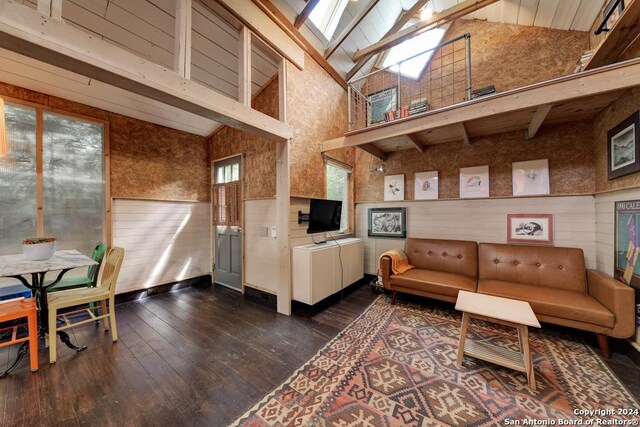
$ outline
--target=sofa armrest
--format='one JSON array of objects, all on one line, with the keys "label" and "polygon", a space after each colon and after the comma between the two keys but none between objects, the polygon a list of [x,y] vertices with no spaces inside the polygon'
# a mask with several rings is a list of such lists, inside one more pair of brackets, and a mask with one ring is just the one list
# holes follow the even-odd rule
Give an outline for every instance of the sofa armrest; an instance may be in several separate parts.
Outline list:
[{"label": "sofa armrest", "polygon": [[380,273],[382,278],[383,284],[385,289],[390,290],[390,286],[391,264],[392,262],[390,256],[384,256],[380,258]]},{"label": "sofa armrest", "polygon": [[632,288],[596,270],[587,270],[588,289],[588,293],[615,315],[615,321],[611,336],[618,338],[628,338],[634,334],[635,330],[635,293]]}]

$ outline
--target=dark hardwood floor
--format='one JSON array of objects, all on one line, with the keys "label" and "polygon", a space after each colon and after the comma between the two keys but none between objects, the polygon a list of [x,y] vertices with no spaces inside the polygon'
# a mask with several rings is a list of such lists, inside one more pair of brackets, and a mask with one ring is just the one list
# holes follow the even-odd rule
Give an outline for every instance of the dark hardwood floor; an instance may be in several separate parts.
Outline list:
[{"label": "dark hardwood floor", "polygon": [[[287,317],[227,289],[218,286],[210,288],[189,288],[117,306],[119,342],[113,345],[109,334],[103,332],[102,326],[87,325],[72,329],[75,341],[89,346],[85,352],[75,353],[63,346],[59,346],[58,363],[49,366],[47,350],[42,346],[39,351],[40,371],[31,375],[26,359],[11,376],[0,380],[0,426],[132,425],[149,426],[224,426],[233,421],[283,381],[361,313],[379,294],[364,286],[345,294],[344,300],[336,302],[320,312]],[[609,364],[635,395],[640,398],[640,369],[614,346],[614,356]],[[0,371],[7,366],[17,350],[15,346],[9,349],[0,349]],[[434,301],[419,300],[426,305]],[[587,336],[591,345],[598,345]]]}]

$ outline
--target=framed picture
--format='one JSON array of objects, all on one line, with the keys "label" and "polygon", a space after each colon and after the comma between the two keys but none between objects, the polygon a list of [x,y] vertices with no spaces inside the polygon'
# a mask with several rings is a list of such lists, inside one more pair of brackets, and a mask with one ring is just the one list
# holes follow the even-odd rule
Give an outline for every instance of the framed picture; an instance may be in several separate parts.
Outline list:
[{"label": "framed picture", "polygon": [[553,214],[507,214],[507,243],[539,244],[540,245],[554,245],[553,224]]},{"label": "framed picture", "polygon": [[438,199],[438,171],[431,171],[429,172],[421,172],[415,174],[414,183],[414,200],[421,200]]},{"label": "framed picture", "polygon": [[550,194],[548,159],[515,162],[512,163],[512,183],[514,196],[537,195],[546,195]]},{"label": "framed picture", "polygon": [[632,173],[640,171],[640,111],[637,111],[608,132],[608,179],[614,179]]},{"label": "framed picture", "polygon": [[406,208],[368,208],[368,236],[373,237],[402,238],[406,238]]},{"label": "framed picture", "polygon": [[602,31],[609,31],[614,25],[622,13],[625,7],[624,0],[610,0],[607,5],[607,6],[603,11],[603,22]]},{"label": "framed picture", "polygon": [[384,176],[384,201],[404,201],[404,174],[400,174],[396,175]]},{"label": "framed picture", "polygon": [[462,168],[460,170],[460,198],[476,198],[489,197],[489,165],[481,166]]},{"label": "framed picture", "polygon": [[373,93],[367,95],[367,127],[377,123],[385,122],[387,117],[387,113],[393,113],[395,118],[395,112],[398,108],[397,95],[398,90],[397,87],[392,87]]},{"label": "framed picture", "polygon": [[638,232],[640,224],[640,200],[632,200],[628,201],[621,201],[615,202],[614,261],[614,278],[615,278],[640,290],[640,263],[637,262],[640,254],[640,236]]}]

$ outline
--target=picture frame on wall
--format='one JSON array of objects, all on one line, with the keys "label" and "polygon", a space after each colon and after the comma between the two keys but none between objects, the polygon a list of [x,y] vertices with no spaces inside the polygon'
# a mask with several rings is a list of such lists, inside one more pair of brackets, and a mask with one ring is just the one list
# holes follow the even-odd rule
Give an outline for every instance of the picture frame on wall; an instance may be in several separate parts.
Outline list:
[{"label": "picture frame on wall", "polygon": [[368,236],[371,237],[396,238],[406,238],[406,208],[402,207],[393,207],[389,208],[368,208]]},{"label": "picture frame on wall", "polygon": [[610,31],[622,13],[625,7],[624,0],[609,0],[606,9],[605,7],[602,13],[603,17],[603,22],[602,31]]},{"label": "picture frame on wall", "polygon": [[415,173],[414,182],[414,200],[427,200],[438,199],[438,171],[431,171],[427,172],[423,172]]},{"label": "picture frame on wall", "polygon": [[397,96],[398,90],[397,86],[393,86],[367,95],[367,101],[366,105],[367,109],[367,126],[369,126],[387,121],[388,113],[393,113],[395,118],[395,113],[398,108],[398,100]]},{"label": "picture frame on wall", "polygon": [[389,175],[384,177],[384,201],[404,201],[404,174],[399,174],[397,175]]},{"label": "picture frame on wall", "polygon": [[483,166],[479,166],[462,168],[460,170],[459,189],[460,198],[484,198],[489,197],[489,168],[488,164]]},{"label": "picture frame on wall", "polygon": [[515,162],[512,163],[512,178],[513,196],[544,195],[550,194],[549,173],[549,168],[548,159],[535,160]]},{"label": "picture frame on wall", "polygon": [[554,245],[554,226],[552,214],[507,214],[507,243],[512,244],[523,244],[546,245]]},{"label": "picture frame on wall", "polygon": [[614,228],[614,278],[615,278],[639,290],[640,290],[640,263],[637,262],[640,255],[640,236],[638,232],[640,225],[640,200],[628,200],[614,202],[615,217]]},{"label": "picture frame on wall", "polygon": [[640,111],[636,111],[608,132],[608,178],[609,180],[640,171]]}]

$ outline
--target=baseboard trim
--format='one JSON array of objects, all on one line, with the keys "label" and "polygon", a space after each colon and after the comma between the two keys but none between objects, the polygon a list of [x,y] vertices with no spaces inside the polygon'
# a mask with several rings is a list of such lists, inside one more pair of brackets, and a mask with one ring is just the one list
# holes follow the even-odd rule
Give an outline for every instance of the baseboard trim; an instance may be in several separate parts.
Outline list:
[{"label": "baseboard trim", "polygon": [[155,286],[145,289],[126,292],[115,296],[115,300],[116,304],[120,304],[142,299],[152,296],[182,289],[193,286],[211,286],[212,276],[208,274],[187,279]]}]

